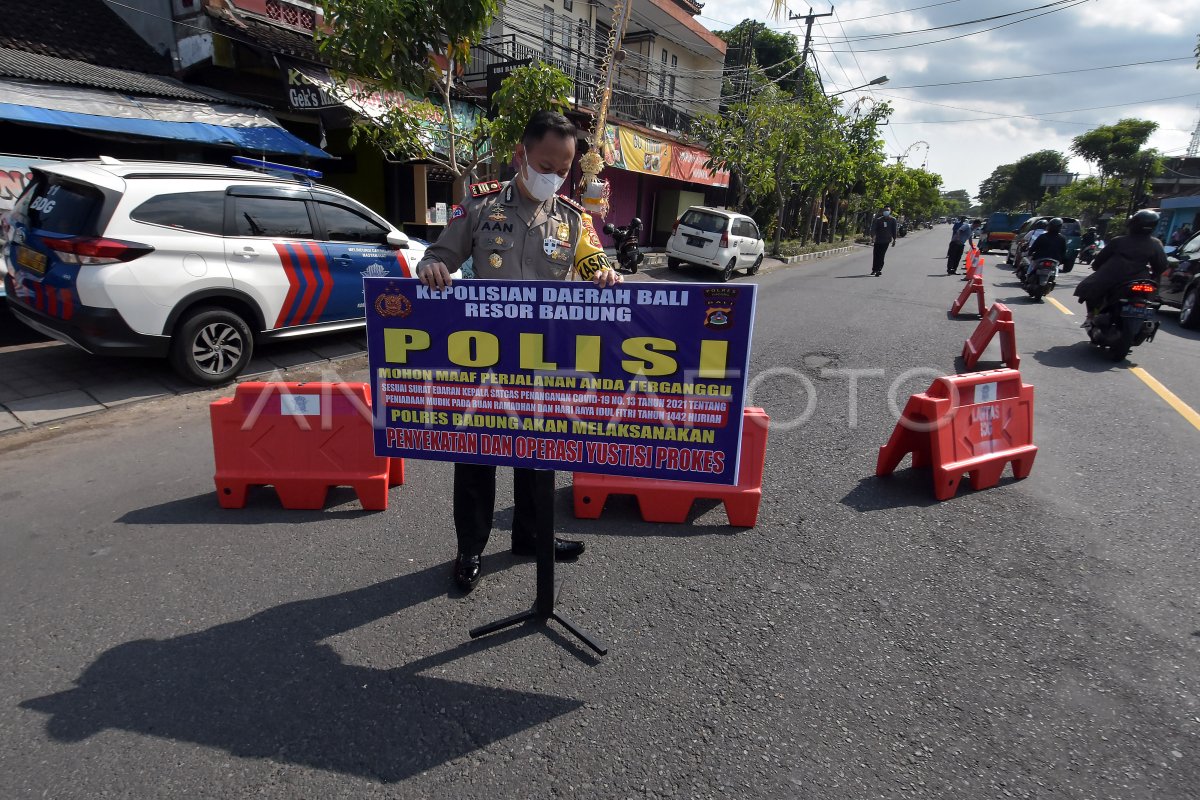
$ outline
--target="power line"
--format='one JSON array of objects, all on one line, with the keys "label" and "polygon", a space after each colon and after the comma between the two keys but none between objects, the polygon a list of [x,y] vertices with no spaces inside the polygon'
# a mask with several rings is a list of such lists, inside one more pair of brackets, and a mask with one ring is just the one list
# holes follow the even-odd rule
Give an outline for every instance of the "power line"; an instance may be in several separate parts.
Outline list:
[{"label": "power line", "polygon": [[[840,22],[854,22],[901,14],[921,10],[928,8],[962,2],[962,0],[942,0],[944,1],[907,9],[903,9],[889,12],[854,18],[843,20]],[[796,28],[800,26],[792,26],[782,26],[776,30]]]},{"label": "power line", "polygon": [[[1053,2],[1012,12],[955,23],[945,25],[907,31],[866,34],[854,37],[847,37],[846,41],[862,41],[912,35],[922,33],[944,30],[998,20],[1049,8],[1070,4],[1076,0],[1054,0]],[[827,42],[831,44],[847,43],[842,41],[827,38]]]},{"label": "power line", "polygon": [[1092,67],[1033,74],[980,79],[908,85],[904,86],[889,86],[890,90],[926,88],[1025,79],[1113,69],[1181,61],[1194,61],[1196,56],[1186,56],[1113,65]]},{"label": "power line", "polygon": [[[1066,10],[1083,4],[1089,0],[1074,0],[1070,4],[1057,7],[1045,12],[992,27],[941,39],[890,47],[865,49],[859,52],[880,52],[919,47],[961,39],[996,30]],[[822,52],[833,52],[828,49]]]}]

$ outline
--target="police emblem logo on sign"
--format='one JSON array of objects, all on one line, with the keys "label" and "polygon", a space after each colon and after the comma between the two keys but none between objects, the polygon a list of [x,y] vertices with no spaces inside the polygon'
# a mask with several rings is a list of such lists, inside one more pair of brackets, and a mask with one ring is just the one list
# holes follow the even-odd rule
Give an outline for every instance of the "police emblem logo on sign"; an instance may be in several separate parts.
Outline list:
[{"label": "police emblem logo on sign", "polygon": [[412,305],[410,300],[400,292],[398,288],[390,286],[385,292],[377,297],[374,307],[376,312],[382,317],[407,317],[412,311]]},{"label": "police emblem logo on sign", "polygon": [[704,326],[711,329],[721,329],[729,327],[732,322],[731,316],[732,312],[732,308],[728,307],[708,307],[706,311]]}]

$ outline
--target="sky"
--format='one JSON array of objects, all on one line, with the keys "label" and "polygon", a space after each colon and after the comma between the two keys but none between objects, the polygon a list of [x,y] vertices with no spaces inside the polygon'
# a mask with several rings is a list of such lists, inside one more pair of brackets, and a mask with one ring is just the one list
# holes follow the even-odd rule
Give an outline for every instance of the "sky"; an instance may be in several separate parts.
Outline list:
[{"label": "sky", "polygon": [[[883,74],[890,78],[885,86],[842,94],[848,106],[861,96],[891,103],[895,111],[883,134],[889,157],[904,155],[907,166],[925,166],[943,177],[943,190],[966,189],[974,196],[994,168],[1044,148],[1068,154],[1072,137],[1128,116],[1157,121],[1160,127],[1148,144],[1169,155],[1184,155],[1200,116],[1200,75],[1193,52],[1200,32],[1200,0],[1036,0],[835,0],[835,15],[818,20],[812,31],[816,61],[828,93],[859,86]],[[769,0],[709,0],[699,19],[712,30],[723,30],[746,18],[758,19],[773,29],[794,32],[803,40],[803,22],[772,18]],[[912,88],[918,85],[1062,72],[1068,70],[1086,71],[1035,78]],[[1047,7],[985,22],[907,35],[890,35]],[[1081,175],[1094,174],[1094,167],[1074,157],[1068,169]],[[807,14],[809,4],[790,0],[790,14]],[[1095,68],[1166,59],[1184,59],[1115,69]],[[813,13],[829,12],[829,4],[812,6]]]}]

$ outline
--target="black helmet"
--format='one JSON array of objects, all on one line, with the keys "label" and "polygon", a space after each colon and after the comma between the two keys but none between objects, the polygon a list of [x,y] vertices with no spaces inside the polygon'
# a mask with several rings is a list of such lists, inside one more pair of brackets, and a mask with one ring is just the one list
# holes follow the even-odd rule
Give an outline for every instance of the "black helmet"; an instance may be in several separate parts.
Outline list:
[{"label": "black helmet", "polygon": [[1046,220],[1038,220],[1034,225],[1035,229],[1043,230],[1047,229],[1048,225]]},{"label": "black helmet", "polygon": [[1149,210],[1141,210],[1131,216],[1127,222],[1127,228],[1130,234],[1150,235],[1158,225],[1161,216],[1156,212]]},{"label": "black helmet", "polygon": [[968,218],[964,215],[959,217],[959,221],[962,222],[966,222]]},{"label": "black helmet", "polygon": [[1047,227],[1048,232],[1055,233],[1060,232],[1063,226],[1063,219],[1056,217],[1049,220]]}]

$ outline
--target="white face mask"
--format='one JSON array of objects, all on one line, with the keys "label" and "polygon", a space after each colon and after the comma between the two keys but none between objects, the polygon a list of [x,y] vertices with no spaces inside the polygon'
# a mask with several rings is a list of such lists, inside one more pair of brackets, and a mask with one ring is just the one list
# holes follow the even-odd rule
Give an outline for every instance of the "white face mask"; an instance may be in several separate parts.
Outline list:
[{"label": "white face mask", "polygon": [[564,182],[565,178],[554,173],[545,174],[535,171],[526,161],[524,165],[523,181],[525,190],[537,201],[544,202],[553,197]]}]

